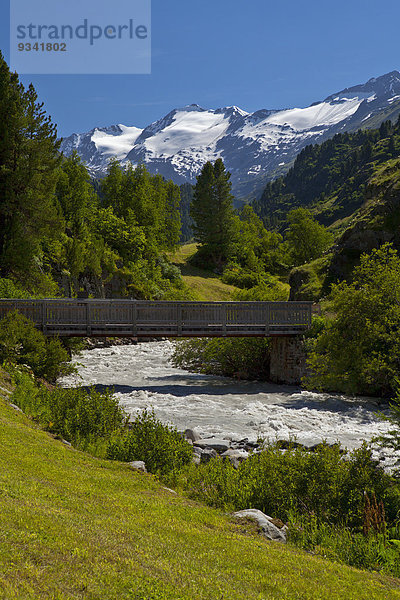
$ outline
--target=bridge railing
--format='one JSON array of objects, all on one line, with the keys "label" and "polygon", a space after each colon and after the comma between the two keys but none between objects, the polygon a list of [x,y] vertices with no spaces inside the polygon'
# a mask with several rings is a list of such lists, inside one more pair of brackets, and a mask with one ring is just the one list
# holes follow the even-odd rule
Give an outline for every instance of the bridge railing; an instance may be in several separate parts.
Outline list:
[{"label": "bridge railing", "polygon": [[17,310],[34,321],[37,327],[47,335],[72,336],[93,336],[174,337],[199,337],[226,336],[233,337],[287,335],[295,335],[303,332],[311,325],[312,302],[159,302],[124,300],[93,300],[59,299],[33,300],[5,300],[0,300],[0,319],[11,310]]}]

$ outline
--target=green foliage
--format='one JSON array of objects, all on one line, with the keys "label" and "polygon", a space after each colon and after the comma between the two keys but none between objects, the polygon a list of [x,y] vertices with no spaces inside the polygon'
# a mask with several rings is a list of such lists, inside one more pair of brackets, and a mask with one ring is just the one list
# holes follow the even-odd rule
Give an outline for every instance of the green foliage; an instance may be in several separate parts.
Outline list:
[{"label": "green foliage", "polygon": [[0,196],[2,200],[0,208],[0,268],[3,276],[15,275],[24,279],[28,286],[32,278],[40,278],[43,243],[47,240],[54,239],[61,233],[62,225],[54,200],[54,194],[57,177],[57,169],[60,161],[56,129],[38,101],[36,92],[31,84],[26,91],[15,74],[10,73],[7,65],[0,53]]},{"label": "green foliage", "polygon": [[265,229],[261,220],[247,204],[234,218],[234,227],[232,245],[232,256],[230,261],[225,267],[222,278],[222,282],[241,288],[234,295],[234,300],[247,301],[267,301],[288,300],[288,287],[280,282],[272,273],[284,273],[288,268],[289,252],[287,243],[282,241],[282,236],[275,232],[270,232]]},{"label": "green foliage", "polygon": [[106,244],[121,258],[128,263],[139,261],[143,256],[146,243],[146,236],[143,228],[138,226],[133,212],[129,210],[125,219],[116,215],[111,207],[99,209],[96,216],[96,227]]},{"label": "green foliage", "polygon": [[289,278],[289,282],[291,289],[290,299],[296,301],[311,301],[318,302],[324,294],[325,290],[325,285],[329,263],[333,254],[328,254],[305,265],[294,268],[290,273]]},{"label": "green foliage", "polygon": [[190,211],[193,224],[194,237],[201,247],[196,257],[196,264],[207,268],[214,267],[221,269],[232,253],[232,240],[234,224],[233,209],[233,197],[231,193],[230,173],[226,172],[223,160],[219,159],[214,164],[207,162],[204,166],[200,175],[198,176]]},{"label": "green foliage", "polygon": [[263,282],[253,288],[236,291],[233,295],[233,299],[239,301],[287,301],[289,296],[289,286],[280,282],[277,278],[271,277],[265,277]]},{"label": "green foliage", "polygon": [[[396,390],[390,406],[390,415],[382,417],[394,427],[390,430],[384,435],[379,437],[376,441],[382,446],[393,449],[396,453],[400,453],[400,380],[396,379]],[[400,475],[400,456],[397,460],[397,474]]]},{"label": "green foliage", "polygon": [[323,226],[316,221],[309,210],[301,208],[291,210],[287,217],[288,228],[286,234],[286,238],[289,244],[289,250],[292,264],[297,265],[303,264],[320,257],[332,242],[332,234]]},{"label": "green foliage", "polygon": [[99,439],[108,439],[115,432],[121,431],[124,425],[126,417],[117,400],[109,390],[101,393],[92,388],[88,390],[82,388],[72,389],[62,389],[58,388],[51,390],[43,386],[36,385],[29,375],[17,371],[14,376],[17,384],[12,400],[23,410],[52,433],[59,435],[81,449],[86,449],[90,443]]},{"label": "green foliage", "polygon": [[327,559],[347,564],[360,569],[367,569],[389,574],[395,577],[400,577],[400,543],[399,538],[393,539],[387,534],[374,534],[367,536],[347,528],[319,522],[314,518],[306,520],[294,517],[289,523],[290,534],[289,541],[296,546],[314,554],[320,555]]},{"label": "green foliage", "polygon": [[260,200],[254,203],[255,210],[262,218],[266,226],[281,228],[290,210],[301,207],[309,208],[318,215],[319,220],[326,225],[349,216],[362,205],[365,199],[365,188],[376,166],[400,154],[400,120],[394,125],[388,122],[378,130],[360,130],[354,133],[345,133],[339,134],[321,144],[307,146],[297,157],[293,167],[287,175],[269,183],[266,187]]},{"label": "green foliage", "polygon": [[[26,91],[15,74],[11,74],[1,54],[0,57],[0,196],[2,200],[0,210],[0,275],[17,283],[31,296],[59,296],[61,287],[66,296],[73,296],[83,289],[91,294],[123,297],[162,298],[166,295],[182,295],[182,283],[164,277],[157,260],[176,248],[180,238],[180,189],[172,182],[168,182],[158,175],[152,176],[144,166],[122,168],[116,159],[111,161],[107,175],[100,184],[91,179],[87,170],[76,153],[67,158],[60,155],[56,129],[38,101],[36,92],[31,84]],[[3,295],[10,296],[16,293],[8,286]]]},{"label": "green foliage", "polygon": [[32,296],[24,289],[17,284],[17,283],[10,279],[6,278],[0,278],[0,298],[28,299]]},{"label": "green foliage", "polygon": [[97,202],[96,194],[90,182],[90,178],[88,172],[75,150],[69,158],[64,158],[58,178],[56,190],[56,195],[60,205],[67,229],[74,236],[84,233],[93,216],[93,212],[96,208]]},{"label": "green foliage", "polygon": [[135,420],[130,423],[130,430],[124,436],[119,436],[110,442],[107,452],[107,457],[113,460],[118,460],[127,462],[136,460],[145,462],[147,470],[153,473],[167,474],[168,472],[180,469],[192,460],[192,448],[174,428],[160,422],[152,411],[145,410],[138,414]]},{"label": "green foliage", "polygon": [[364,492],[373,492],[386,503],[388,512],[396,512],[400,507],[398,502],[390,493],[390,479],[371,457],[371,451],[364,446],[348,454],[345,461],[339,445],[330,446],[322,444],[312,452],[299,448],[291,448],[283,454],[278,443],[266,446],[263,451],[250,457],[236,469],[227,461],[217,458],[204,465],[190,467],[182,474],[180,481],[193,497],[206,501],[210,505],[226,509],[240,510],[250,507],[259,509],[271,516],[286,521],[294,514],[297,516],[314,517],[320,522],[361,528],[363,523]]},{"label": "green foliage", "polygon": [[174,365],[190,371],[234,377],[241,379],[268,379],[270,359],[270,343],[268,339],[258,338],[230,338],[226,339],[220,338],[204,338],[187,340],[176,342],[172,359]]},{"label": "green foliage", "polygon": [[64,233],[57,242],[48,246],[48,253],[53,271],[66,273],[70,275],[70,287],[69,294],[74,295],[80,288],[79,278],[84,274],[92,278],[101,275],[106,259],[107,251],[104,246],[104,242],[96,228],[97,223],[98,199],[91,184],[89,175],[79,156],[74,152],[70,157],[64,159],[59,172],[56,193],[58,203],[65,222]]},{"label": "green foliage", "polygon": [[101,193],[104,205],[112,209],[116,216],[129,222],[136,220],[136,224],[143,228],[149,249],[153,246],[153,250],[170,251],[176,248],[179,242],[181,225],[179,209],[180,199],[179,187],[171,182],[166,182],[160,175],[151,175],[147,170],[144,165],[140,165],[135,168],[131,165],[124,171],[116,160],[112,160],[110,164],[107,177],[102,180],[101,187]]},{"label": "green foliage", "polygon": [[305,340],[308,340],[312,345],[316,339],[321,335],[327,325],[328,321],[325,317],[321,316],[312,315],[312,319],[311,326],[304,334]]},{"label": "green foliage", "polygon": [[59,377],[74,371],[67,351],[58,339],[47,339],[34,325],[31,321],[16,311],[11,311],[0,322],[0,361],[20,365],[28,365],[36,376],[43,377],[53,382]]},{"label": "green foliage", "polygon": [[193,196],[194,192],[193,187],[190,183],[186,183],[180,186],[180,193],[181,197],[180,210],[182,226],[181,229],[181,236],[180,240],[182,244],[192,239],[193,235],[193,222],[190,216],[190,206],[193,200]]},{"label": "green foliage", "polygon": [[[179,243],[181,225],[179,209],[180,199],[179,188],[171,182],[166,182],[159,176],[152,176],[142,164],[134,169],[131,165],[124,171],[116,160],[110,162],[108,174],[102,181],[101,194],[104,207],[98,210],[96,222],[98,231],[115,257],[113,271],[124,284],[125,290],[120,291],[126,295],[144,299],[187,298],[179,273],[166,259],[165,254],[175,249]],[[125,268],[120,269],[121,258]]]},{"label": "green foliage", "polygon": [[166,185],[166,192],[164,230],[163,248],[167,251],[172,251],[178,248],[181,235],[181,226],[180,205],[181,199],[179,187],[169,180]]},{"label": "green foliage", "polygon": [[311,374],[307,381],[307,385],[312,388],[343,391],[349,393],[380,395],[389,395],[393,393],[400,368],[400,343],[398,333],[400,326],[400,259],[397,253],[390,245],[386,244],[369,255],[362,255],[360,266],[355,269],[352,283],[343,282],[333,287],[332,294],[332,308],[335,316],[317,339],[314,350],[309,357],[309,363]]},{"label": "green foliage", "polygon": [[159,256],[158,263],[161,269],[162,277],[172,282],[179,283],[181,280],[181,272],[179,268],[168,261],[164,256]]},{"label": "green foliage", "polygon": [[236,261],[242,268],[260,273],[279,273],[286,270],[287,250],[285,244],[282,243],[282,237],[279,233],[268,231],[264,226],[262,221],[255,213],[253,209],[250,205],[245,205],[242,209],[235,217],[234,241],[232,253]]},{"label": "green foliage", "polygon": [[247,269],[243,268],[236,264],[230,264],[227,269],[225,269],[222,277],[222,281],[227,284],[236,286],[242,289],[248,289],[257,286],[262,278],[261,274]]}]

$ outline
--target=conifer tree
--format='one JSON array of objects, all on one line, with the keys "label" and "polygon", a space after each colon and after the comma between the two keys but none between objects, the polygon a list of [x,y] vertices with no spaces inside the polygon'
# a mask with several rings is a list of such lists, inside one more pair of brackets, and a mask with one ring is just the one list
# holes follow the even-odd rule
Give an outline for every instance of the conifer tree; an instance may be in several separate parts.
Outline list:
[{"label": "conifer tree", "polygon": [[181,233],[181,219],[179,207],[180,207],[180,190],[178,186],[171,181],[166,182],[166,206],[164,227],[165,249],[171,251],[178,247]]},{"label": "conifer tree", "polygon": [[64,159],[61,169],[57,184],[56,193],[66,224],[67,229],[71,231],[72,235],[78,235],[82,233],[87,223],[94,219],[94,211],[97,209],[98,199],[90,182],[89,174],[81,159],[75,150],[70,157]]},{"label": "conifer tree", "polygon": [[[70,157],[64,159],[60,172],[56,190],[56,194],[65,223],[65,234],[63,238],[63,249],[62,256],[58,256],[59,270],[63,268],[71,274],[73,287],[78,289],[78,279],[80,274],[85,272],[98,275],[101,271],[101,250],[102,242],[95,228],[96,215],[99,208],[98,199],[91,184],[89,174],[78,155],[75,151]],[[59,264],[64,260],[65,264]]]},{"label": "conifer tree", "polygon": [[111,207],[117,215],[121,215],[124,211],[123,191],[124,177],[124,173],[118,160],[116,159],[111,159],[108,166],[107,175],[101,182],[100,191],[103,203],[105,207]]},{"label": "conifer tree", "polygon": [[11,73],[0,53],[0,192],[1,196],[0,209],[0,267],[2,274],[23,273],[31,275],[41,257],[42,245],[47,239],[53,238],[61,232],[62,222],[57,213],[54,197],[60,159],[56,128],[43,109],[43,104],[38,102],[36,91],[32,85],[26,90],[21,85],[16,74]]},{"label": "conifer tree", "polygon": [[234,229],[233,198],[231,192],[230,173],[226,171],[222,158],[218,159],[213,166],[209,161],[204,166],[201,173],[198,177],[194,192],[194,196],[191,206],[191,216],[194,222],[193,228],[195,239],[201,246],[198,257],[203,264],[220,268],[225,264],[231,254]]}]

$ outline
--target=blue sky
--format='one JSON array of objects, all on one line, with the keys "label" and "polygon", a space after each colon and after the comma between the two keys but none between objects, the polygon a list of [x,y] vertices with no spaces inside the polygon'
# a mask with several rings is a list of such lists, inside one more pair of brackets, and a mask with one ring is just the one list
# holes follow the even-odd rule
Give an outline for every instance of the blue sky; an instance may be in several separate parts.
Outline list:
[{"label": "blue sky", "polygon": [[[120,123],[142,127],[163,116],[175,107],[196,103],[206,108],[216,108],[235,104],[248,111],[264,108],[281,108],[308,105],[346,87],[364,82],[370,78],[400,68],[400,42],[398,32],[400,17],[400,0],[330,0],[288,0],[284,2],[264,0],[202,0],[197,3],[186,0],[152,0],[152,75],[98,76],[48,75],[20,77],[25,85],[32,81],[56,124],[60,135],[86,131],[94,127]],[[7,60],[9,55],[9,0],[0,0],[0,47]],[[104,0],[98,0],[99,11]]]}]

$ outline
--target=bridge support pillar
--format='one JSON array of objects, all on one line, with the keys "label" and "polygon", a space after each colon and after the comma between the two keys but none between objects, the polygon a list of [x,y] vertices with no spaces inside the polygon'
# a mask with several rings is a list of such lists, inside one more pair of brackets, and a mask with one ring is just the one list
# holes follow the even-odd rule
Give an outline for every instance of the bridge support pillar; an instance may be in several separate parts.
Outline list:
[{"label": "bridge support pillar", "polygon": [[273,337],[271,345],[270,378],[271,382],[290,384],[300,384],[302,377],[306,375],[306,354],[303,340],[301,336],[290,336],[286,337]]}]

